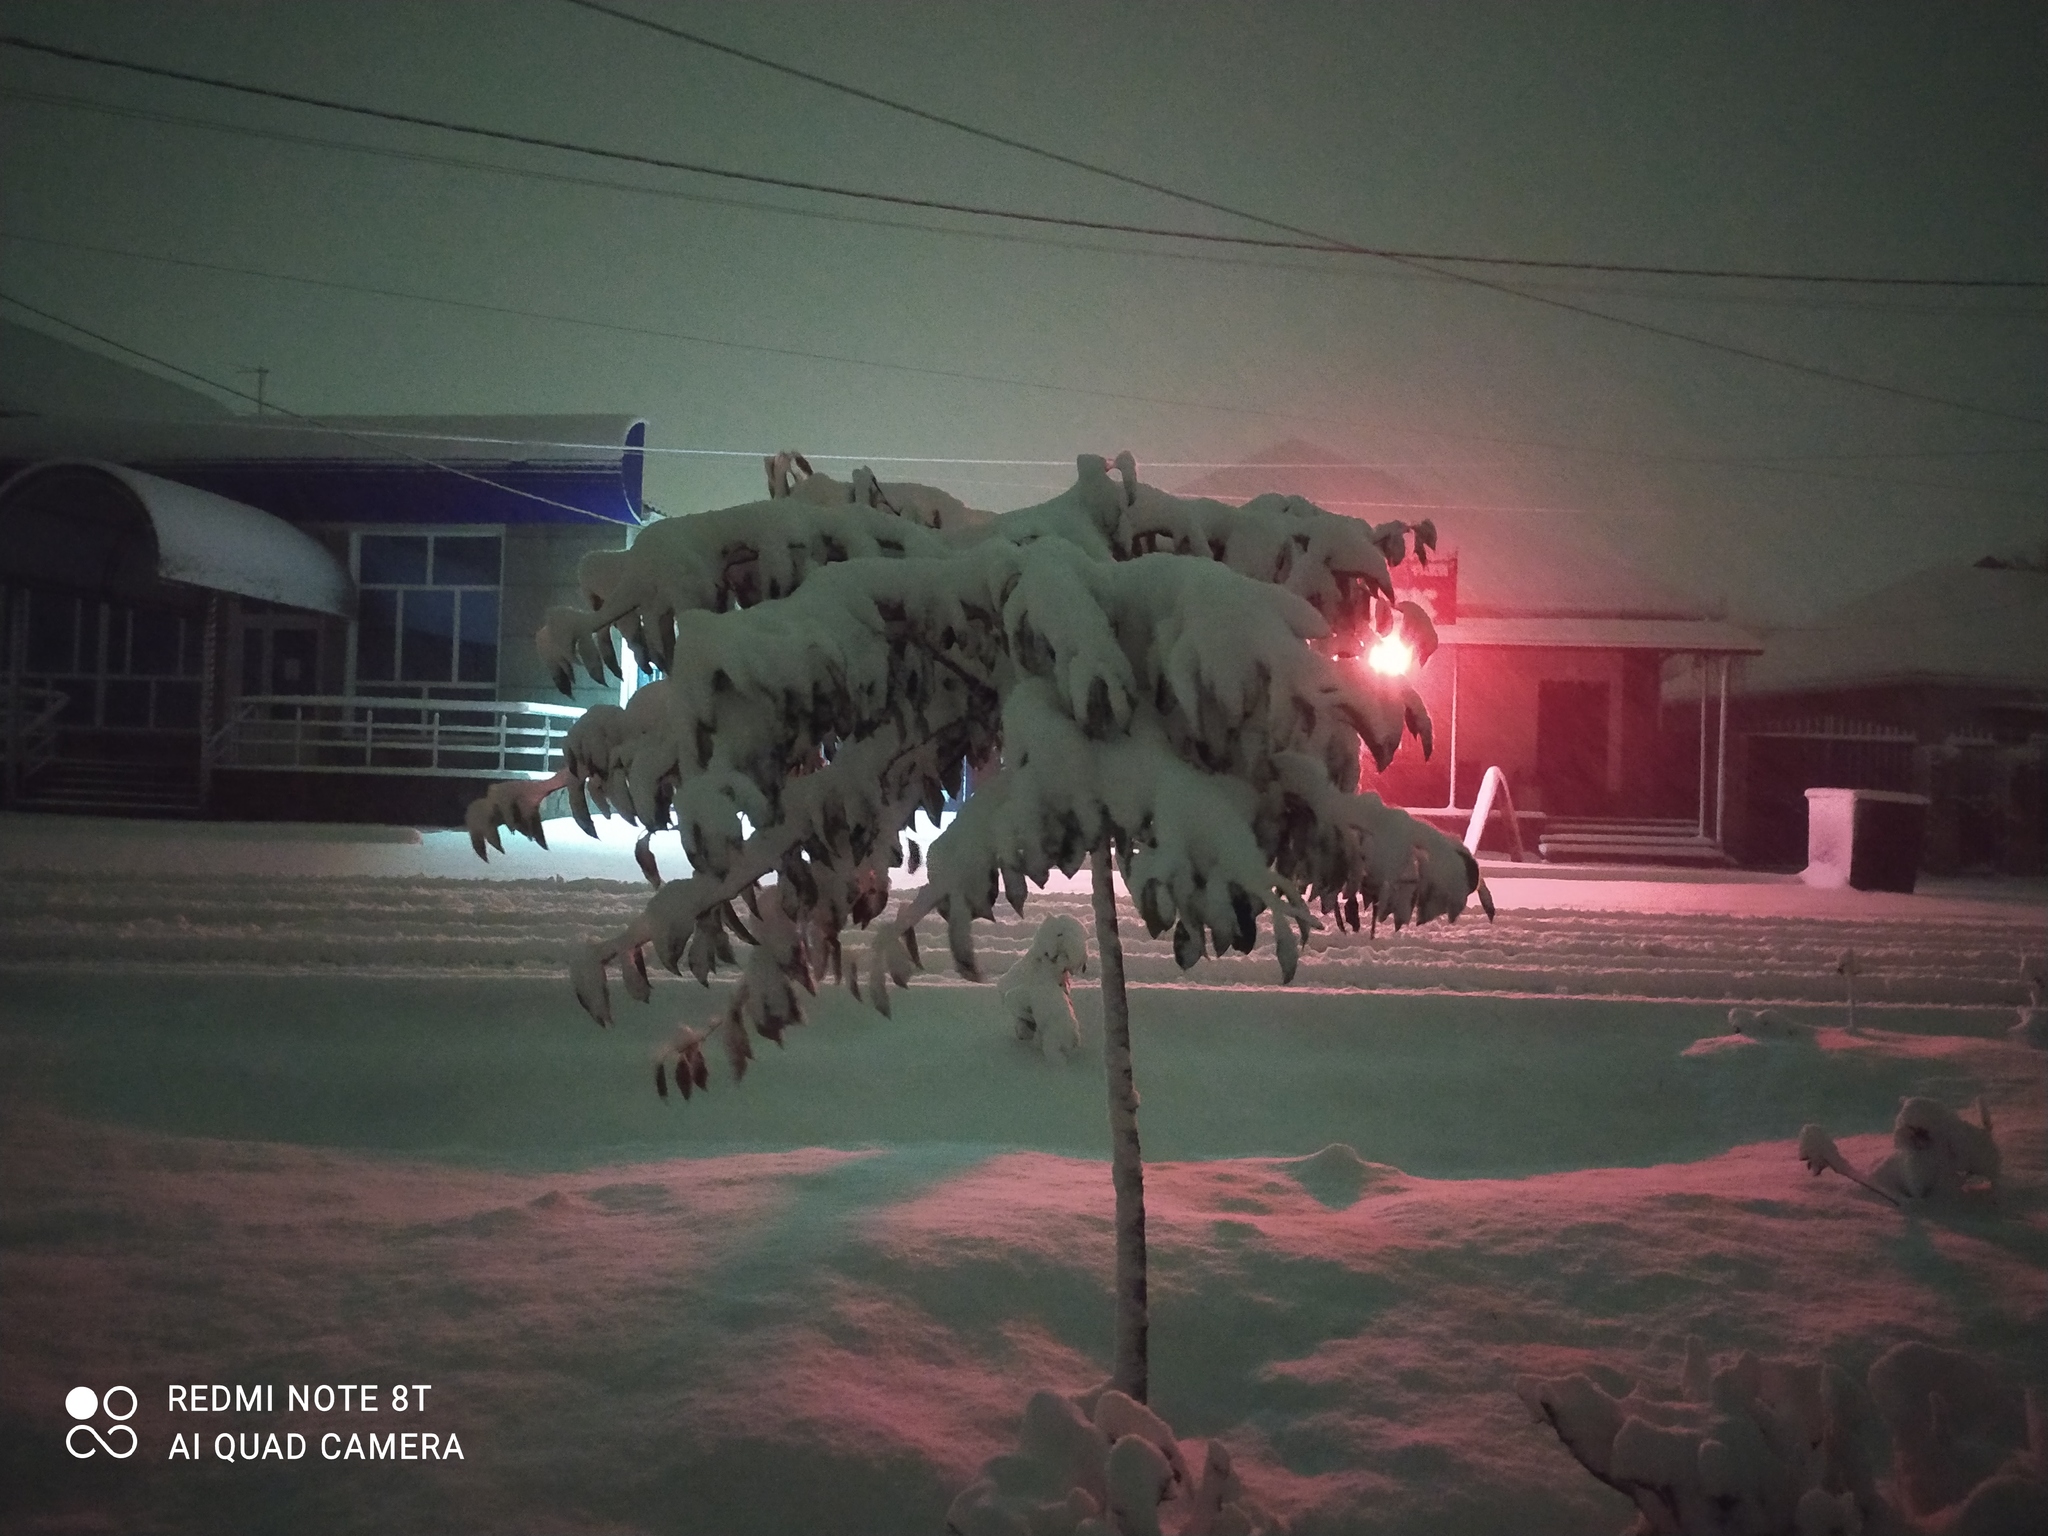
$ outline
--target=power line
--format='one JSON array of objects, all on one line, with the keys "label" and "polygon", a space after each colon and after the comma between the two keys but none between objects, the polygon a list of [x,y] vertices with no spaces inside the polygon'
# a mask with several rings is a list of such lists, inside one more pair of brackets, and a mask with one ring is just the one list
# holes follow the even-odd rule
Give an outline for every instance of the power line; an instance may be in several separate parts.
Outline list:
[{"label": "power line", "polygon": [[1446,267],[1420,255],[1358,245],[1306,228],[987,130],[793,67],[589,0],[567,0],[577,5],[949,128],[1073,168],[1315,243],[1318,247],[1378,258],[1477,288],[1671,340],[1819,378],[1922,403],[2038,426],[2048,426],[2048,418],[2036,417],[1873,380],[1621,316]]},{"label": "power line", "polygon": [[[1278,259],[1283,255],[1346,257],[1354,253],[1288,241],[1247,240],[1244,254],[1226,254],[1207,244],[1184,249],[1059,238],[1046,234],[858,214],[844,209],[809,208],[557,170],[549,170],[262,127],[0,84],[0,97],[134,120],[191,128],[240,138],[337,151],[400,162],[472,171],[557,185],[577,186],[816,222],[921,233],[943,237],[1178,262],[1328,276],[1334,269],[1314,261]],[[1553,291],[1594,293],[1607,298],[1638,298],[1660,303],[1831,311],[1852,310],[1891,316],[1924,315],[1987,318],[2048,318],[2048,308],[2023,304],[1899,302],[1847,297],[1647,289],[1553,282],[1528,285]],[[1396,267],[1375,273],[1378,279],[1441,284],[1450,279]]]},{"label": "power line", "polygon": [[737,341],[698,334],[591,319],[472,300],[457,299],[386,287],[265,271],[257,269],[0,231],[0,239],[21,241],[157,263],[468,310],[725,349],[868,368],[957,381],[982,383],[1131,403],[1193,409],[1287,421],[1314,421],[1337,425],[1348,424],[1344,419],[1171,397],[1157,397],[963,370],[892,362],[816,350]]},{"label": "power line", "polygon": [[[386,287],[319,278],[0,230],[0,239],[171,266],[592,329],[610,333],[906,373],[1139,403],[1229,413],[1297,423],[1318,423],[1355,428],[1354,419],[1193,400],[1145,396],[996,375],[889,362],[843,354],[751,343]],[[1665,453],[1429,430],[1420,435],[1631,461],[1740,468],[1804,477],[1971,494],[2025,495],[2005,488],[1854,474],[1808,467],[1789,461],[1801,458],[1841,461],[2041,454],[2048,448],[1971,449],[1941,452],[1756,456]],[[1066,467],[1071,461],[951,458],[922,456],[807,453],[814,460],[921,465]],[[1151,460],[1160,468],[1382,468],[1407,466],[1360,463],[1283,465]],[[644,452],[701,457],[759,457],[758,451],[649,447]],[[590,447],[576,443],[526,442],[531,447]]]},{"label": "power line", "polygon": [[[1074,219],[840,187],[586,145],[548,137],[487,128],[419,114],[397,112],[100,55],[0,33],[0,44],[67,60],[408,125],[750,183],[920,208],[1051,225],[1232,244],[1246,243],[1240,238],[1101,221]],[[1015,147],[1312,242],[1301,248],[1371,257],[1472,287],[1645,334],[1801,374],[1912,401],[2033,426],[2048,427],[2048,420],[1849,374],[1626,317],[1385,250],[1361,246],[1082,161],[1005,139]],[[964,129],[988,137],[985,130]]]},{"label": "power line", "polygon": [[[809,83],[1002,146],[1218,212],[1299,234],[1319,243],[1307,248],[1392,259],[1534,269],[1790,283],[1949,288],[2048,289],[2048,279],[1924,278],[1597,262],[1367,247],[1316,236],[1232,207],[1003,134],[715,40],[695,32],[593,0],[563,0],[567,4],[637,26]],[[1296,242],[1272,242],[1288,248],[1304,248]]]},{"label": "power line", "polygon": [[[256,396],[117,340],[4,292],[0,292],[0,301],[165,370],[249,403],[259,403]],[[587,519],[611,524],[616,521],[571,504],[496,482],[482,476],[399,448],[400,457],[506,494],[570,512]],[[287,416],[305,428],[349,438],[375,447],[370,436],[344,428],[334,427],[270,401],[262,401],[266,411]]]}]

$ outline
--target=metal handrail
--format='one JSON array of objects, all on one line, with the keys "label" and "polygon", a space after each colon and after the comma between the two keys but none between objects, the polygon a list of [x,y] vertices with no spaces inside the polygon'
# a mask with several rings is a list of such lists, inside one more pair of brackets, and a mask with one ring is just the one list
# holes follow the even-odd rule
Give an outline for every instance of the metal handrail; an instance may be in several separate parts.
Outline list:
[{"label": "metal handrail", "polygon": [[585,712],[581,707],[528,701],[425,699],[374,695],[258,695],[239,698],[214,742],[216,767],[259,768],[312,772],[546,778],[555,770],[570,724]]},{"label": "metal handrail", "polygon": [[1503,814],[1509,831],[1513,862],[1524,862],[1526,852],[1505,774],[1498,766],[1488,766],[1483,776],[1463,841],[1468,851],[1476,855],[1497,793],[1503,802]]},{"label": "metal handrail", "polygon": [[[16,788],[55,758],[57,750],[57,721],[69,703],[69,696],[55,688],[17,685],[8,689],[6,720],[6,743],[10,786]],[[25,713],[26,707],[34,707],[34,714]]]}]

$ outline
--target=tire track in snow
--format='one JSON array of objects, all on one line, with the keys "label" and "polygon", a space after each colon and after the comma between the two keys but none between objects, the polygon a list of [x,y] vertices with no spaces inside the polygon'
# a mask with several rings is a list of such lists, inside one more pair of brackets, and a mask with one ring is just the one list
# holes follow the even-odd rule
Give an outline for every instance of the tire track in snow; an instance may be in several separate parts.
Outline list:
[{"label": "tire track in snow", "polygon": [[[0,967],[249,971],[265,973],[552,976],[561,974],[567,943],[618,931],[645,906],[646,886],[608,881],[484,881],[416,878],[147,875],[115,880],[94,874],[19,872],[0,891]],[[1857,1000],[1876,1006],[2005,1007],[2019,1002],[2018,956],[2048,947],[2041,915],[2017,906],[2011,919],[1976,922],[1731,916],[1696,912],[1528,910],[1372,935],[1325,931],[1314,936],[1297,972],[1296,986],[1380,991],[1558,995],[1840,1005],[1844,987],[1834,968],[1843,950],[1854,949],[1863,968]],[[1149,939],[1126,904],[1122,927],[1128,977],[1134,985],[1276,986],[1279,973],[1269,944],[1179,971],[1167,941]],[[984,975],[999,975],[1023,950],[1043,917],[1062,912],[1093,928],[1087,896],[1049,890],[1033,895],[1021,920],[1004,907],[975,933]],[[948,981],[942,926],[930,919],[920,935],[935,972],[919,984]]]}]

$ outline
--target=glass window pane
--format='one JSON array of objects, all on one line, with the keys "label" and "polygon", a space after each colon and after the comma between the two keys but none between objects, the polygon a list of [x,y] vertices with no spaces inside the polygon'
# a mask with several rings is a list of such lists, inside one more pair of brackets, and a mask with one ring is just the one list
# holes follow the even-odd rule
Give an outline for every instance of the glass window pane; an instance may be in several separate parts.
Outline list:
[{"label": "glass window pane", "polygon": [[113,648],[125,642],[125,612],[113,606],[82,599],[79,611],[79,638],[77,671],[86,675],[102,671],[102,640],[110,653],[108,670],[120,670],[112,662],[121,659],[125,653]]},{"label": "glass window pane", "polygon": [[406,681],[438,682],[452,679],[454,628],[454,592],[439,590],[415,590],[404,593],[400,678]]},{"label": "glass window pane", "polygon": [[310,694],[316,692],[318,643],[317,632],[311,629],[280,627],[272,631],[270,692],[278,694]]},{"label": "glass window pane", "polygon": [[97,684],[91,679],[63,679],[58,686],[66,701],[59,720],[68,725],[91,726],[96,722]]},{"label": "glass window pane", "polygon": [[43,592],[29,594],[27,670],[37,673],[67,673],[73,670],[76,652],[75,633],[79,603],[77,599]]},{"label": "glass window pane", "polygon": [[[81,614],[79,670],[83,672],[102,671],[110,676],[129,672],[128,657],[129,610],[114,604],[98,605],[85,602]],[[104,609],[103,624],[101,616],[102,605]]]},{"label": "glass window pane", "polygon": [[459,680],[468,683],[495,683],[497,679],[499,600],[496,591],[471,590],[461,594],[461,625],[459,655]]},{"label": "glass window pane", "polygon": [[147,680],[131,679],[110,679],[104,684],[102,723],[109,727],[147,727],[150,721],[151,684]]},{"label": "glass window pane", "polygon": [[244,629],[241,677],[241,693],[245,696],[261,695],[266,692],[263,665],[263,646],[264,632],[259,629]]},{"label": "glass window pane", "polygon": [[157,728],[187,730],[196,728],[199,722],[200,688],[199,683],[166,681],[156,684],[154,724]]},{"label": "glass window pane", "polygon": [[357,678],[363,681],[390,681],[396,678],[399,593],[366,589],[360,593],[357,648]]},{"label": "glass window pane", "polygon": [[433,584],[448,586],[498,586],[501,574],[501,540],[495,536],[437,536],[434,541]]},{"label": "glass window pane", "polygon": [[428,538],[424,536],[364,535],[360,541],[360,583],[373,585],[424,584],[427,580]]},{"label": "glass window pane", "polygon": [[140,676],[174,676],[178,671],[179,615],[163,609],[139,608],[131,613],[131,673]]}]

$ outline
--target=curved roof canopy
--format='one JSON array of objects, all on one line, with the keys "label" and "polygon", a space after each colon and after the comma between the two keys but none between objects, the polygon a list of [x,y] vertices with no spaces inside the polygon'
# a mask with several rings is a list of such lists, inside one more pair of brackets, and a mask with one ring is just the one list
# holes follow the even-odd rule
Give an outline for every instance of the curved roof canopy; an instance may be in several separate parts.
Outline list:
[{"label": "curved roof canopy", "polygon": [[343,565],[324,545],[274,515],[209,492],[104,461],[60,460],[29,465],[0,485],[0,575],[63,588],[142,600],[168,597],[165,586],[221,591],[344,617],[354,613],[354,588]]}]

